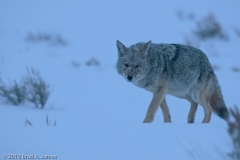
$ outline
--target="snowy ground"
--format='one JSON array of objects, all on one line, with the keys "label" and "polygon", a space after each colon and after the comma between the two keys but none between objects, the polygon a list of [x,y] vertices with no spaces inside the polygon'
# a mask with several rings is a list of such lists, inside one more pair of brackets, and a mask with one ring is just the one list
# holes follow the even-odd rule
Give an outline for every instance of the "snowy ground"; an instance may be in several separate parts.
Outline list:
[{"label": "snowy ground", "polygon": [[[56,155],[58,159],[120,159],[183,159],[227,159],[226,154],[230,152],[232,147],[231,140],[227,132],[227,124],[214,114],[210,124],[201,124],[203,116],[203,108],[199,106],[196,117],[195,123],[190,125],[186,123],[189,106],[188,102],[168,95],[167,99],[173,123],[164,125],[161,111],[157,112],[155,120],[152,124],[143,124],[142,122],[151,99],[151,93],[136,87],[118,75],[115,68],[117,57],[116,43],[117,38],[127,46],[137,42],[151,40],[155,43],[184,43],[184,36],[190,36],[195,23],[184,18],[188,13],[194,13],[195,19],[199,19],[211,12],[215,14],[230,37],[228,41],[217,40],[209,43],[215,47],[213,53],[208,53],[208,42],[204,43],[201,48],[208,56],[212,64],[218,67],[216,71],[227,106],[231,107],[235,104],[240,106],[240,72],[233,72],[232,67],[240,68],[240,38],[232,32],[234,27],[240,27],[240,23],[238,19],[240,2],[222,1],[215,5],[215,2],[203,1],[197,3],[192,1],[171,1],[162,3],[157,1],[146,2],[142,1],[135,2],[131,1],[87,2],[73,1],[54,1],[0,1],[0,76],[3,81],[8,82],[15,80],[20,81],[22,76],[26,74],[26,67],[31,66],[39,70],[41,75],[55,88],[44,110],[38,109],[27,103],[17,106],[7,104],[2,100],[0,104],[0,159],[7,155],[25,155],[34,155],[38,154],[40,159],[43,155]],[[58,45],[51,41],[30,42],[25,39],[31,34],[36,35],[46,34],[56,38],[58,34],[66,41],[66,45]],[[84,64],[93,57],[100,62],[100,66],[88,66]],[[56,127],[46,125],[46,118],[47,114],[52,123],[56,121]],[[29,120],[34,126],[25,126],[25,119]],[[183,18],[179,19],[176,14],[182,11]],[[76,64],[81,64],[78,68]]]}]

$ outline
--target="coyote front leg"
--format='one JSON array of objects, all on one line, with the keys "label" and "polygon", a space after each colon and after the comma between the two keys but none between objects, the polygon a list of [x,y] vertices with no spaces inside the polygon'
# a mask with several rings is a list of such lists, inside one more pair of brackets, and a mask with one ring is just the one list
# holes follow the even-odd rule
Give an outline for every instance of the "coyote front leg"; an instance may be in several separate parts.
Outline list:
[{"label": "coyote front leg", "polygon": [[171,123],[171,118],[168,107],[166,101],[165,97],[160,105],[160,109],[161,108],[164,119],[165,124],[167,122]]},{"label": "coyote front leg", "polygon": [[154,117],[155,114],[159,106],[163,101],[165,97],[166,91],[165,85],[164,87],[159,87],[158,91],[155,93],[153,93],[153,97],[148,109],[147,112],[146,116],[143,122],[144,123],[151,123],[153,121]]}]

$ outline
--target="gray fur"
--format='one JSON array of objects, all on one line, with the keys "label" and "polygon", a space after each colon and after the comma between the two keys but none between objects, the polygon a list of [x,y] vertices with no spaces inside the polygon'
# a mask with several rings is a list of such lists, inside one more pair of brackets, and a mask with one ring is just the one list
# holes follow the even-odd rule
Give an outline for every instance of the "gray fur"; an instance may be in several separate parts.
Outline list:
[{"label": "gray fur", "polygon": [[[217,78],[207,57],[202,51],[193,47],[179,44],[154,44],[150,41],[147,43],[138,43],[133,45],[128,48],[124,46],[121,42],[117,41],[118,54],[117,69],[118,73],[124,77],[128,81],[130,81],[137,86],[145,89],[153,93],[153,94],[159,91],[160,83],[163,82],[166,84],[166,89],[165,93],[181,98],[187,99],[192,105],[196,106],[189,114],[190,123],[194,121],[194,116],[196,109],[198,103],[203,106],[203,102],[200,97],[204,94],[204,100],[206,97],[206,103],[212,106],[213,111],[217,113],[221,118],[228,119],[228,112],[223,100],[220,87]],[[211,103],[207,102],[208,97]],[[209,111],[210,117],[211,115],[211,111]],[[129,76],[133,78],[130,80]]]}]

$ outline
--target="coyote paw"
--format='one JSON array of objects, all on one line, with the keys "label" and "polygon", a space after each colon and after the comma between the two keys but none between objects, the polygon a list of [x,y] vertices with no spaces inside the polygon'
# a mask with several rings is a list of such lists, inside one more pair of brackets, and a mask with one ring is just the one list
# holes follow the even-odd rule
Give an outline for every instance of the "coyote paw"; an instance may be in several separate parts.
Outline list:
[{"label": "coyote paw", "polygon": [[153,118],[148,118],[146,117],[143,122],[144,123],[151,123],[153,120]]}]

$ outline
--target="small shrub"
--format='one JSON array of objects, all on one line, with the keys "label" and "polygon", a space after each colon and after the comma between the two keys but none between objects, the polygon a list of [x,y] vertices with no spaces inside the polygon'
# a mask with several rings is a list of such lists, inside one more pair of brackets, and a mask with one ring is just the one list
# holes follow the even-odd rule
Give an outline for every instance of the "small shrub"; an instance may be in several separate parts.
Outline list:
[{"label": "small shrub", "polygon": [[19,85],[15,80],[14,83],[12,86],[8,87],[1,81],[0,88],[0,96],[7,100],[9,102],[15,105],[19,105],[20,104],[25,100],[26,96],[26,87],[22,85]]},{"label": "small shrub", "polygon": [[43,109],[52,91],[52,90],[49,84],[45,82],[38,71],[33,68],[27,68],[27,74],[24,78],[24,85],[26,86],[27,98],[26,96],[27,100],[28,100],[34,104],[37,108],[40,107]]},{"label": "small shrub", "polygon": [[79,68],[81,64],[79,63],[81,62],[76,61],[72,61],[72,63],[71,63],[74,68]]},{"label": "small shrub", "polygon": [[180,20],[187,20],[191,21],[195,19],[195,14],[193,12],[187,13],[181,10],[178,10],[176,13],[177,18]]},{"label": "small shrub", "polygon": [[196,36],[202,40],[204,40],[212,38],[219,38],[225,40],[227,40],[227,35],[223,32],[222,27],[218,21],[216,19],[213,14],[210,13],[207,17],[203,18],[201,21],[197,22],[197,28],[194,32]]},{"label": "small shrub", "polygon": [[237,106],[235,106],[234,109],[230,109],[230,113],[233,119],[233,121],[228,120],[228,131],[231,137],[233,145],[233,149],[232,153],[229,154],[230,157],[234,160],[240,160],[240,112]]},{"label": "small shrub", "polygon": [[234,30],[236,35],[239,37],[240,37],[240,29],[239,28],[235,28]]},{"label": "small shrub", "polygon": [[90,60],[86,62],[86,65],[89,66],[99,66],[100,64],[100,62],[95,58],[91,58]]},{"label": "small shrub", "polygon": [[49,84],[44,81],[40,74],[36,69],[32,68],[27,68],[27,75],[23,77],[23,82],[19,85],[15,80],[13,85],[9,87],[8,88],[0,78],[0,96],[5,99],[9,102],[15,105],[18,105],[26,100],[27,100],[34,104],[37,108],[40,107],[43,109],[52,91],[52,90]]},{"label": "small shrub", "polygon": [[58,46],[58,45],[62,46],[66,46],[68,44],[66,40],[60,35],[54,35],[47,33],[28,33],[28,34],[25,40],[28,42],[35,43],[46,43],[53,46]]},{"label": "small shrub", "polygon": [[240,68],[236,67],[232,67],[231,71],[232,70],[234,72],[240,72]]}]

